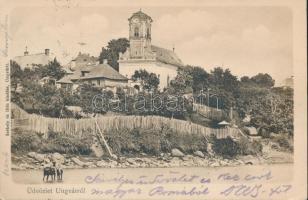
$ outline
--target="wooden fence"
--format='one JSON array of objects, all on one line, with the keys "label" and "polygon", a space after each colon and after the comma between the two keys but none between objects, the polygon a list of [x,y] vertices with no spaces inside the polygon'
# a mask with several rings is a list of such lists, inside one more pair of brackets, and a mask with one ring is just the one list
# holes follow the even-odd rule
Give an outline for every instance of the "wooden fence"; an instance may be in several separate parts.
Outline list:
[{"label": "wooden fence", "polygon": [[228,136],[235,138],[240,136],[239,130],[235,128],[225,128],[215,129],[192,123],[187,121],[157,116],[102,116],[94,118],[84,118],[80,119],[68,118],[50,118],[34,114],[28,114],[18,107],[11,111],[16,115],[12,120],[12,128],[23,128],[21,129],[47,134],[49,130],[70,135],[81,135],[85,131],[89,131],[94,133],[98,131],[95,122],[96,121],[102,131],[117,130],[126,129],[131,130],[136,128],[149,129],[153,129],[159,131],[164,127],[167,127],[180,134],[200,134],[206,136],[213,134],[218,138],[225,138]]},{"label": "wooden fence", "polygon": [[207,106],[195,103],[193,105],[194,110],[198,111],[196,112],[198,113],[204,117],[215,120],[222,120],[223,118],[223,110],[214,108]]},{"label": "wooden fence", "polygon": [[173,119],[157,116],[115,116],[92,118],[75,119],[71,118],[49,118],[33,114],[30,114],[27,119],[12,119],[12,127],[18,127],[18,124],[13,124],[21,120],[24,124],[22,127],[23,129],[42,133],[47,134],[49,130],[70,135],[81,135],[85,131],[89,131],[94,133],[98,131],[95,122],[96,121],[102,131],[127,129],[131,130],[135,128],[149,129],[153,129],[159,131],[164,127],[167,127],[178,133],[183,134],[200,134],[206,136],[213,134],[217,136],[217,138],[224,138],[228,136],[233,137],[237,137],[239,133],[237,129],[231,128],[213,129],[189,122],[181,120]]}]

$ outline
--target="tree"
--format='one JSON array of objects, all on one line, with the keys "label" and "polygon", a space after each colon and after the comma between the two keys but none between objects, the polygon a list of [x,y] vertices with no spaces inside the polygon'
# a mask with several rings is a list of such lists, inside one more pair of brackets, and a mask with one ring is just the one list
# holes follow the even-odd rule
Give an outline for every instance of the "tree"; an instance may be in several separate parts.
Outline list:
[{"label": "tree", "polygon": [[245,83],[245,84],[248,83],[248,84],[252,82],[251,81],[249,77],[247,76],[243,76],[242,78],[241,76],[240,82]]},{"label": "tree", "polygon": [[191,72],[192,80],[193,80],[192,87],[194,92],[198,92],[205,89],[209,87],[209,76],[211,75],[202,68],[200,67],[193,67]]},{"label": "tree", "polygon": [[104,59],[106,59],[108,60],[108,64],[118,71],[119,63],[118,65],[119,53],[124,53],[129,46],[129,41],[125,38],[120,38],[118,39],[112,39],[112,40],[108,42],[107,48],[105,48],[103,47],[101,52],[99,56],[99,62],[102,63],[103,63]]},{"label": "tree", "polygon": [[233,75],[229,69],[226,69],[223,74],[223,88],[227,91],[236,92],[238,88],[239,83],[236,76]]},{"label": "tree", "polygon": [[211,71],[210,82],[210,83],[219,87],[223,85],[223,81],[224,71],[221,67],[216,67],[218,68],[213,68],[215,69]]},{"label": "tree", "polygon": [[256,85],[260,87],[270,88],[274,86],[275,82],[275,81],[269,74],[265,73],[266,74],[260,73],[250,78],[246,76],[241,78],[241,82],[245,84],[252,84]]},{"label": "tree", "polygon": [[41,78],[46,77],[51,77],[56,79],[57,80],[61,79],[65,74],[65,72],[62,68],[60,64],[57,60],[56,58],[52,61],[48,63],[50,64],[40,67],[36,68],[41,74]]},{"label": "tree", "polygon": [[22,72],[21,68],[16,62],[11,60],[10,63],[10,74],[11,84],[12,92],[15,92],[18,86],[22,81]]},{"label": "tree", "polygon": [[160,81],[157,75],[153,73],[150,73],[145,70],[136,70],[134,74],[132,76],[132,80],[140,82],[143,89],[143,90],[150,91],[156,91],[158,88],[158,84],[159,86]]},{"label": "tree", "polygon": [[184,94],[190,92],[192,92],[193,78],[191,74],[191,68],[186,68],[184,69],[179,69],[177,73],[177,76],[173,79],[175,80],[171,80],[170,85],[169,89],[168,87],[168,92],[171,93],[180,94]]}]

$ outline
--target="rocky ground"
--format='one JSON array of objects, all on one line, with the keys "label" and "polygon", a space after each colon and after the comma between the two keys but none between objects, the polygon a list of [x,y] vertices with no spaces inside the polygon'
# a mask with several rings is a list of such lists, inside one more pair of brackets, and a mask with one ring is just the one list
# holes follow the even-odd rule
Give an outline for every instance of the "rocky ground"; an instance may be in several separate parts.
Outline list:
[{"label": "rocky ground", "polygon": [[[185,155],[177,149],[173,149],[171,153],[163,154],[163,153],[159,156],[149,156],[145,154],[138,157],[119,157],[118,159],[100,158],[85,156],[68,155],[64,154],[54,153],[52,155],[52,159],[57,162],[62,163],[63,168],[127,168],[150,167],[212,167],[227,166],[250,165],[270,164],[277,163],[289,163],[293,162],[293,153],[281,152],[273,150],[265,150],[262,156],[241,156],[231,159],[224,159],[215,155],[205,155],[199,151],[194,152],[193,155]],[[16,170],[35,169],[42,169],[45,155],[34,152],[30,152],[27,154],[12,155],[12,169]]]}]

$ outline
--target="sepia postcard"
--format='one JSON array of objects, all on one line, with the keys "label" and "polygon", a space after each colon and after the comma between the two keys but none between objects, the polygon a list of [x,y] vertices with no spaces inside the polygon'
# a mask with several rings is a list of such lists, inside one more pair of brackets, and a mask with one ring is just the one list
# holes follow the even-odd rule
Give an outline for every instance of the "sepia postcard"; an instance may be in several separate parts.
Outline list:
[{"label": "sepia postcard", "polygon": [[118,1],[80,0],[37,0],[19,1],[0,0],[0,154],[0,200],[121,199],[125,200],[152,199],[171,199],[246,200],[251,199],[302,200],[307,199],[307,56],[306,2],[302,0],[262,0],[258,1],[224,0],[220,1],[200,0],[187,1],[181,0]]}]

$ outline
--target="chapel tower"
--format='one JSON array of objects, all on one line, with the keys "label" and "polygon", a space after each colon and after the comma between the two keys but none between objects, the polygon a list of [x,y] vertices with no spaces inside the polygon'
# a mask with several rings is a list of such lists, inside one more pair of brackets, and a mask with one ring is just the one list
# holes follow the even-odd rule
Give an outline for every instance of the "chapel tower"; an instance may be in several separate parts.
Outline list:
[{"label": "chapel tower", "polygon": [[151,49],[151,25],[152,21],[151,17],[144,13],[140,10],[132,15],[128,20],[129,22],[129,38],[130,44],[129,53],[131,58],[134,59],[142,59],[145,57],[145,53],[146,51]]}]

